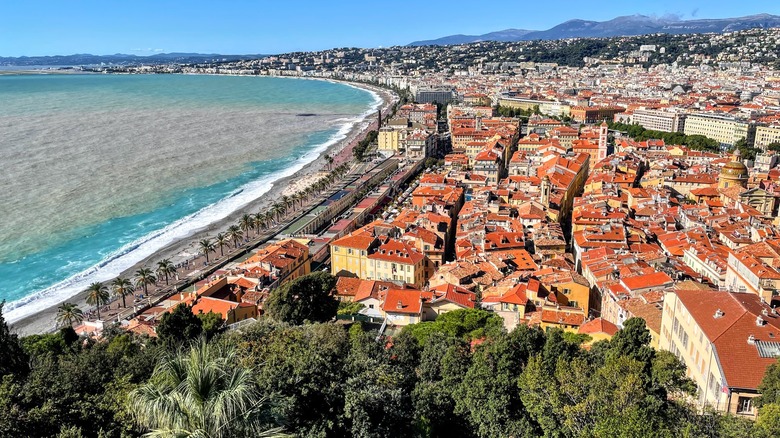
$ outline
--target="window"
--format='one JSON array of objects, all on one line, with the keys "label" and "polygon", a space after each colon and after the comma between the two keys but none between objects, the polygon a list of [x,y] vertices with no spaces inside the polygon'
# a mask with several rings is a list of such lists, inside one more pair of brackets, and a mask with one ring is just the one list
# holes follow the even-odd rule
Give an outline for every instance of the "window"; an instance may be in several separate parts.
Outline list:
[{"label": "window", "polygon": [[563,294],[567,295],[571,292],[569,288],[564,288],[563,290]]},{"label": "window", "polygon": [[372,309],[374,309],[374,304],[369,304],[369,308]]},{"label": "window", "polygon": [[360,254],[361,256],[365,256],[366,255],[366,251],[361,251]]},{"label": "window", "polygon": [[738,400],[737,412],[744,414],[752,414],[752,399],[748,397],[739,397]]},{"label": "window", "polygon": [[351,255],[353,254],[353,251],[351,248],[347,250],[347,252],[350,256]]}]

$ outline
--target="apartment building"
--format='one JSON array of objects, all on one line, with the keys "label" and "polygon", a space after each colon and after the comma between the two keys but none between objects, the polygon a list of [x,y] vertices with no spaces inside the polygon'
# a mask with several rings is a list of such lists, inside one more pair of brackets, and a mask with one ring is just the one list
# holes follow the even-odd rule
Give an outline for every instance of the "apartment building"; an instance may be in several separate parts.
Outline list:
[{"label": "apartment building", "polygon": [[665,132],[683,132],[685,121],[685,114],[667,111],[646,109],[638,109],[633,111],[632,122],[640,125],[646,129],[651,130]]},{"label": "apartment building", "polygon": [[733,145],[740,139],[745,138],[749,146],[754,144],[757,129],[755,125],[735,118],[730,116],[726,116],[710,114],[689,114],[686,118],[683,131],[684,135],[702,135],[714,139],[723,145]]},{"label": "apartment building", "polygon": [[661,328],[660,348],[672,352],[686,364],[686,374],[698,385],[697,400],[700,407],[708,406],[718,411],[755,420],[757,413],[753,399],[760,394],[757,389],[768,366],[774,363],[780,355],[780,342],[776,341],[780,328],[780,317],[756,295],[745,293],[733,293],[710,290],[681,290],[665,294]]}]

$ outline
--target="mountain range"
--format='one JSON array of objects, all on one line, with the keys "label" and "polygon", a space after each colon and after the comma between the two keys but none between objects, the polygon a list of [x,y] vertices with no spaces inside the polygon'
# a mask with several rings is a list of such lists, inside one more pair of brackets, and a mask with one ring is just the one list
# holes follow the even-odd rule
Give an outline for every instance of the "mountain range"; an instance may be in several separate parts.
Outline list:
[{"label": "mountain range", "polygon": [[0,57],[0,66],[85,66],[106,64],[115,65],[160,64],[177,63],[186,64],[212,62],[226,62],[247,59],[257,59],[265,55],[231,55],[187,53],[160,53],[148,56],[141,56],[129,54],[100,55],[82,54],[47,56]]},{"label": "mountain range", "polygon": [[780,27],[780,16],[768,14],[760,14],[735,18],[682,20],[675,18],[660,18],[641,15],[624,16],[601,22],[577,19],[566,21],[547,30],[508,29],[481,35],[453,35],[431,40],[411,42],[408,46],[438,45],[451,45],[485,41],[500,41],[504,42],[538,40],[550,40],[572,38],[629,36],[659,33],[676,34],[703,33],[720,33],[757,28],[767,28]]}]

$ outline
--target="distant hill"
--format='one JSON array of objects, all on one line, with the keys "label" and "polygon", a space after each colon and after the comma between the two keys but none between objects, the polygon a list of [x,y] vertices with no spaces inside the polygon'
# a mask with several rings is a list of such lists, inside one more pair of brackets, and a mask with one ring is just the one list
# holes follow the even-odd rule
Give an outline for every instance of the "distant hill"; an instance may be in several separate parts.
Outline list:
[{"label": "distant hill", "polygon": [[89,66],[105,64],[110,65],[156,64],[178,63],[187,64],[208,62],[235,61],[245,59],[257,59],[265,55],[232,55],[185,53],[161,53],[148,56],[142,56],[125,54],[103,55],[80,54],[51,56],[17,57],[0,57],[0,66]]},{"label": "distant hill", "polygon": [[481,41],[495,41],[508,42],[521,40],[525,34],[536,32],[532,30],[514,29],[507,29],[501,31],[493,32],[482,35],[463,35],[463,34],[448,36],[433,40],[419,41],[408,44],[411,46],[436,45],[452,45],[463,44]]},{"label": "distant hill", "polygon": [[635,15],[618,17],[608,21],[601,22],[575,19],[567,21],[547,30],[539,31],[534,31],[510,29],[481,35],[454,35],[432,40],[411,42],[408,46],[461,44],[482,41],[511,41],[550,40],[581,37],[605,37],[641,35],[657,33],[677,34],[700,33],[721,33],[756,28],[767,28],[780,27],[780,16],[767,14],[760,14],[745,17],[718,19],[681,20],[666,18],[657,18],[641,15]]}]

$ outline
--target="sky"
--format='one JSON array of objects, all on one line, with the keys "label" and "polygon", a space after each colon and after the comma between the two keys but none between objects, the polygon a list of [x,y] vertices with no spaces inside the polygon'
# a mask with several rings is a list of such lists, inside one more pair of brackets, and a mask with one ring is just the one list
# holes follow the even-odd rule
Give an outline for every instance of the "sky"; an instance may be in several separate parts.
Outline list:
[{"label": "sky", "polygon": [[93,0],[0,0],[0,56],[32,56],[86,53],[101,55],[118,53],[149,55],[156,53],[185,52],[232,54],[270,54],[297,51],[311,51],[339,47],[384,47],[455,34],[481,34],[509,28],[543,30],[573,18],[601,21],[624,15],[641,14],[659,17],[673,15],[682,19],[736,17],[761,13],[780,14],[780,0],[639,1],[621,0],[603,0],[596,2],[561,0],[554,2],[529,0],[449,1],[402,0],[380,1],[328,0],[133,0],[129,1]]}]

